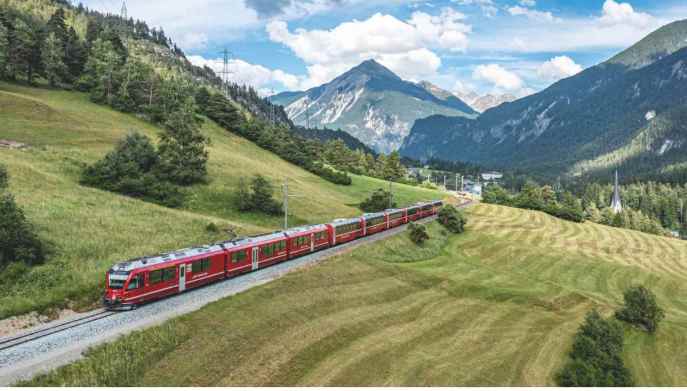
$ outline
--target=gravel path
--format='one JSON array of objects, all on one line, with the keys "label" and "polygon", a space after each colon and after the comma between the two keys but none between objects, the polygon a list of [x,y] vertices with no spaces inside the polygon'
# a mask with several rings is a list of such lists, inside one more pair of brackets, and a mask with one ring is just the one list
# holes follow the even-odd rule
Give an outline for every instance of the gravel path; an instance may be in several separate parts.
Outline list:
[{"label": "gravel path", "polygon": [[[124,334],[159,324],[171,318],[194,311],[209,303],[269,282],[295,269],[318,262],[337,254],[370,242],[381,240],[406,230],[407,224],[372,236],[269,267],[261,270],[190,291],[140,307],[133,311],[113,313],[114,315],[72,328],[14,347],[0,351],[0,386],[6,386],[23,379],[29,379],[40,373],[46,372],[80,358],[82,353],[88,348],[101,343],[113,340]],[[39,330],[69,321],[69,319],[63,319],[42,325],[34,329],[25,330],[21,334]],[[79,314],[75,319],[102,311],[96,310],[89,313]],[[435,220],[434,216],[423,221]]]}]

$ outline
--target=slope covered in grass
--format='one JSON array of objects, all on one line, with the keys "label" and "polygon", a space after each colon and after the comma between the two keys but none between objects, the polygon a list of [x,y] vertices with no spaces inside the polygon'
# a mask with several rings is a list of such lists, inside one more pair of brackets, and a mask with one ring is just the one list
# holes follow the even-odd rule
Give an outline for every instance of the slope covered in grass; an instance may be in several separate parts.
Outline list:
[{"label": "slope covered in grass", "polygon": [[683,348],[687,340],[687,244],[681,241],[588,223],[578,224],[557,219],[541,213],[493,205],[477,205],[469,209],[466,234],[447,237],[435,222],[430,227],[431,242],[419,249],[404,234],[358,249],[247,292],[211,304],[194,313],[96,349],[83,360],[35,380],[32,385],[381,385],[553,385],[554,374],[563,364],[575,332],[589,309],[596,308],[608,316],[621,305],[623,289],[638,282],[652,288],[667,316],[654,337],[627,327],[624,356],[639,385],[687,385],[687,353]]},{"label": "slope covered in grass", "polygon": [[[270,231],[281,227],[283,218],[241,213],[233,206],[232,191],[242,176],[264,174],[277,185],[288,177],[290,193],[297,196],[289,201],[290,224],[323,222],[335,218],[360,214],[357,205],[375,188],[388,186],[384,182],[366,177],[354,177],[352,187],[334,185],[261,149],[251,142],[233,135],[207,120],[202,131],[211,139],[208,183],[190,188],[186,206],[180,210],[174,210],[79,185],[78,180],[83,167],[100,159],[128,132],[137,130],[157,139],[160,129],[133,116],[116,112],[106,107],[90,103],[87,96],[79,93],[32,88],[0,83],[0,138],[30,144],[27,150],[0,149],[0,163],[6,165],[11,176],[10,189],[38,229],[41,236],[53,244],[54,254],[46,265],[35,268],[29,273],[0,283],[0,317],[63,304],[68,299],[84,304],[95,302],[101,292],[104,273],[113,262],[129,258],[227,238],[226,233],[210,234],[204,228],[212,221],[222,228],[234,227],[240,234]],[[396,199],[401,204],[440,197],[438,192],[395,184]]]}]

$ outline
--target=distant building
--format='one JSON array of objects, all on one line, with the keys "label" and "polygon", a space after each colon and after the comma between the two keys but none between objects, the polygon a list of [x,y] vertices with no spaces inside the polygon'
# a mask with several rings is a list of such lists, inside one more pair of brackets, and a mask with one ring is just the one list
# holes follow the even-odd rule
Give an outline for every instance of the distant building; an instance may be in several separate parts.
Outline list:
[{"label": "distant building", "polygon": [[501,179],[503,176],[503,174],[499,172],[495,171],[490,171],[481,174],[482,179],[486,181],[491,181]]},{"label": "distant building", "polygon": [[611,203],[611,207],[612,211],[616,214],[621,212],[622,210],[622,204],[619,192],[618,175],[618,173],[616,169],[615,176],[615,182],[613,195]]}]

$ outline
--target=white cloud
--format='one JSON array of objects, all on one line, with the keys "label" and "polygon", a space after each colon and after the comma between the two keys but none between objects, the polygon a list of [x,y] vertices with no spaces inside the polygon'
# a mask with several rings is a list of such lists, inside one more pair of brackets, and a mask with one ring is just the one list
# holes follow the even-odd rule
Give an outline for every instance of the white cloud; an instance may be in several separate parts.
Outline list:
[{"label": "white cloud", "polygon": [[555,81],[572,76],[582,71],[583,67],[574,62],[570,57],[564,56],[557,56],[541,64],[537,70],[538,77],[548,81]]},{"label": "white cloud", "polygon": [[527,7],[532,7],[536,6],[536,0],[520,0],[519,3],[521,5]]},{"label": "white cloud", "polygon": [[[289,90],[295,90],[299,88],[301,80],[296,76],[279,69],[273,70],[263,66],[249,63],[239,59],[230,59],[228,66],[229,75],[227,76],[228,80],[232,81],[239,84],[246,84],[254,87],[259,90],[265,90],[269,87],[277,83]],[[188,58],[191,63],[198,66],[207,66],[215,71],[218,75],[223,69],[223,59],[207,59],[201,56],[189,56]]]},{"label": "white cloud", "polygon": [[498,14],[498,9],[494,4],[493,0],[450,0],[454,3],[465,6],[470,6],[472,5],[479,6],[485,16],[492,18]]},{"label": "white cloud", "polygon": [[507,70],[498,64],[489,64],[485,65],[480,65],[476,67],[473,73],[473,79],[485,81],[492,83],[495,88],[507,91],[517,91],[523,88],[524,84],[521,78],[516,74]]},{"label": "white cloud", "polygon": [[613,0],[606,0],[603,5],[602,11],[602,15],[599,20],[602,24],[607,26],[624,25],[634,26],[638,28],[646,28],[652,24],[654,18],[650,14],[635,11],[630,3],[619,3]]},{"label": "white cloud", "polygon": [[[494,52],[519,52],[528,53],[580,51],[595,51],[601,49],[622,49],[632,45],[662,25],[687,16],[687,8],[670,8],[658,17],[643,12],[639,12],[628,3],[619,3],[613,0],[606,0],[596,16],[582,17],[566,17],[560,18],[552,15],[556,22],[556,28],[551,28],[551,22],[546,14],[531,18],[529,23],[520,23],[516,25],[495,25],[493,29],[472,37],[470,44],[471,50]],[[525,13],[526,8],[520,6],[512,12],[524,15],[533,15]]]},{"label": "white cloud", "polygon": [[545,12],[523,7],[519,6],[514,6],[507,9],[509,13],[514,16],[525,16],[531,19],[536,20],[542,21],[553,22],[561,21],[561,19],[556,17],[550,12]]},{"label": "white cloud", "polygon": [[266,29],[271,40],[285,45],[307,64],[309,79],[305,85],[313,86],[328,82],[341,73],[367,59],[374,59],[386,66],[403,78],[416,80],[434,74],[441,65],[441,59],[432,49],[461,52],[467,48],[471,27],[463,22],[465,16],[451,8],[444,8],[438,15],[431,15],[424,12],[414,12],[408,20],[400,20],[393,16],[378,13],[365,20],[344,22],[330,30],[310,30],[300,29],[290,32],[286,22],[276,20],[267,24]]}]

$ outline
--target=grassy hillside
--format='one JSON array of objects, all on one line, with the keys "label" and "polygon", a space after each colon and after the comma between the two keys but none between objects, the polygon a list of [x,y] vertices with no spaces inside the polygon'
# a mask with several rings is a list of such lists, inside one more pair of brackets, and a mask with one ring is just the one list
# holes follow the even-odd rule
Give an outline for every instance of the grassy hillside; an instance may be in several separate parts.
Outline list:
[{"label": "grassy hillside", "polygon": [[[8,167],[11,177],[10,190],[24,208],[30,220],[36,224],[42,237],[53,243],[54,254],[48,263],[19,278],[0,283],[0,317],[64,304],[66,298],[81,304],[94,302],[100,293],[104,272],[114,261],[226,238],[226,234],[210,234],[204,229],[210,221],[223,228],[234,227],[242,234],[268,231],[280,227],[283,219],[240,213],[232,206],[232,191],[240,177],[261,173],[277,183],[289,178],[290,193],[298,195],[289,201],[291,224],[322,222],[335,218],[360,214],[356,206],[375,188],[387,186],[384,182],[366,177],[353,177],[353,186],[336,186],[259,148],[250,142],[231,134],[207,120],[202,131],[211,138],[209,169],[210,183],[191,188],[186,208],[173,210],[99,190],[78,186],[78,180],[82,167],[101,158],[128,132],[137,130],[155,138],[161,130],[132,116],[90,103],[86,94],[32,88],[0,83],[0,138],[30,144],[27,150],[0,149],[0,162]],[[395,184],[397,201],[401,204],[442,196],[437,192]]]},{"label": "grassy hillside", "polygon": [[634,283],[644,283],[655,292],[667,315],[655,337],[627,328],[625,358],[639,385],[687,385],[687,354],[683,348],[687,340],[687,267],[686,242],[588,223],[578,224],[556,219],[542,213],[491,205],[478,205],[470,209],[467,233],[447,238],[435,223],[429,228],[432,239],[424,250],[414,246],[405,234],[358,249],[260,287],[207,306],[196,312],[93,350],[86,359],[34,380],[33,385],[366,385],[552,385],[555,372],[562,366],[574,334],[589,309],[596,308],[608,315],[621,304],[623,289]]}]

